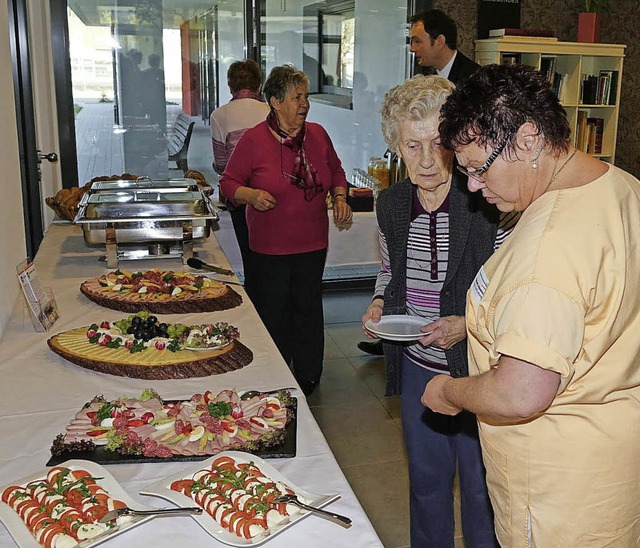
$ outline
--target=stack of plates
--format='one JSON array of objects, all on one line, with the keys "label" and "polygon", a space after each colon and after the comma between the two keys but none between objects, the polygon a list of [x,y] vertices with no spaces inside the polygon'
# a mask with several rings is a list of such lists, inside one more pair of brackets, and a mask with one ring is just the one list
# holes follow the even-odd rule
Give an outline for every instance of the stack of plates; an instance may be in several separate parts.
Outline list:
[{"label": "stack of plates", "polygon": [[379,337],[387,340],[400,341],[415,341],[429,334],[425,332],[421,332],[419,328],[431,322],[419,317],[404,315],[388,315],[382,317],[378,323],[374,323],[369,319],[365,324],[366,329]]}]

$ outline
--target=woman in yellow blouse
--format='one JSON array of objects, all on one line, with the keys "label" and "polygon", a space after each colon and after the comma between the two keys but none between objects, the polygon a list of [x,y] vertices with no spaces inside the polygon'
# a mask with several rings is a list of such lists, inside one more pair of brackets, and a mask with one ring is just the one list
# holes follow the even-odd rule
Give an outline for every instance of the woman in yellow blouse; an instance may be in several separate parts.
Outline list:
[{"label": "woman in yellow blouse", "polygon": [[544,78],[531,67],[490,65],[483,68],[453,92],[443,107],[440,131],[444,146],[454,149],[462,171],[469,175],[469,189],[479,192],[502,211],[524,211],[511,236],[481,269],[468,293],[466,315],[471,377],[456,379],[446,376],[437,376],[427,385],[421,401],[434,411],[455,416],[463,408],[477,414],[488,486],[495,513],[497,536],[502,547],[628,547],[640,545],[640,303],[640,182],[629,174],[570,146],[570,130],[564,111]]}]

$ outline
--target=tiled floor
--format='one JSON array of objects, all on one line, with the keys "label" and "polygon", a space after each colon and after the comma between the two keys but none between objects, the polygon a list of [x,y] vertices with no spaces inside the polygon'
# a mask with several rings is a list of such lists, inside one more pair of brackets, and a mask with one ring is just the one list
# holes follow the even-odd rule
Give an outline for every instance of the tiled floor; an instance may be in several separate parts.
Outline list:
[{"label": "tiled floor", "polygon": [[[338,461],[338,462],[386,548],[409,547],[408,478],[400,415],[400,397],[384,397],[384,359],[363,354],[357,347],[357,343],[364,339],[361,328],[361,316],[370,302],[370,291],[330,291],[324,295],[325,327],[325,356],[323,377],[320,386],[308,399],[311,409]],[[460,527],[456,525],[456,548],[464,547]],[[456,496],[456,524],[460,524],[458,496]]]}]

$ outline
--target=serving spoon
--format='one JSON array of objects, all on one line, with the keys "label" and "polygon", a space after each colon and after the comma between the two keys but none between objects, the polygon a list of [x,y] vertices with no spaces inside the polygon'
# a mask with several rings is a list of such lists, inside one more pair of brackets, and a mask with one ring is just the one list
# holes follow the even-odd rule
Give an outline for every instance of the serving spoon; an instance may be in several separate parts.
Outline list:
[{"label": "serving spoon", "polygon": [[117,508],[106,513],[103,517],[99,519],[99,522],[106,523],[114,520],[121,516],[130,515],[142,516],[155,515],[170,515],[186,513],[195,514],[202,514],[203,510],[201,507],[184,507],[159,509],[141,510],[137,510],[127,507]]},{"label": "serving spoon", "polygon": [[240,397],[241,400],[248,400],[252,398],[261,394],[274,394],[284,390],[285,391],[291,391],[297,389],[292,387],[286,388],[280,388],[276,389],[259,391],[260,390],[250,390],[243,393]]},{"label": "serving spoon", "polygon": [[303,503],[293,494],[284,494],[274,498],[272,502],[279,503],[293,504],[301,508],[313,513],[327,518],[342,526],[347,528],[351,526],[352,520],[345,516],[320,509]]}]

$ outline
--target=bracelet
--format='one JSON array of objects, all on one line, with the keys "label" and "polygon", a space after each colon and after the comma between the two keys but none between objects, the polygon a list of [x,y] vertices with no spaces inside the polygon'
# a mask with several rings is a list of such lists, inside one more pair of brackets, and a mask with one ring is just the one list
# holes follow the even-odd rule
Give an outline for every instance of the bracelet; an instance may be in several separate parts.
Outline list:
[{"label": "bracelet", "polygon": [[333,196],[331,200],[332,202],[332,203],[336,201],[340,197],[345,199],[345,202],[347,198],[346,194],[340,193],[338,193]]}]

